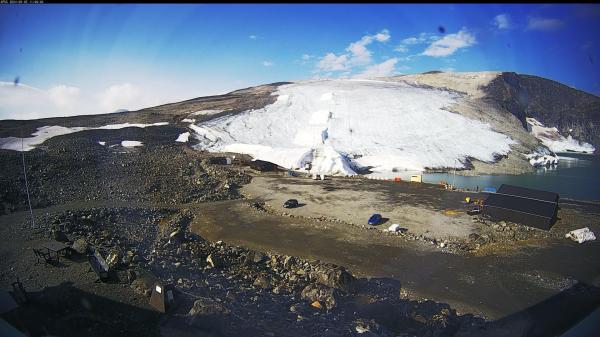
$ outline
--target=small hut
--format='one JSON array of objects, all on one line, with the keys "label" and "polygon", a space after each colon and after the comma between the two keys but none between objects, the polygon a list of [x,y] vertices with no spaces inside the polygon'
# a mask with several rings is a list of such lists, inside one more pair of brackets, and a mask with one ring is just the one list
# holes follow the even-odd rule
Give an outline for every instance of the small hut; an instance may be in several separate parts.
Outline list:
[{"label": "small hut", "polygon": [[522,187],[503,184],[496,193],[490,193],[485,201],[482,212],[487,215],[496,220],[504,220],[519,223],[527,226],[534,227],[546,230],[550,229],[556,221],[557,217],[559,195],[553,192],[531,189]]}]

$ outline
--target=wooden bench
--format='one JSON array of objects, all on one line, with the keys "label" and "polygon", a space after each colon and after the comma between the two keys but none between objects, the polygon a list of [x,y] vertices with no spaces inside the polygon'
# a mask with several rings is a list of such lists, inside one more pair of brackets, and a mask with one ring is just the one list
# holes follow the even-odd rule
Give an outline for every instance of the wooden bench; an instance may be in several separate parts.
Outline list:
[{"label": "wooden bench", "polygon": [[109,267],[105,260],[102,256],[95,248],[93,254],[88,254],[88,261],[90,265],[92,270],[97,274],[98,278],[95,282],[103,281],[101,282],[108,280],[109,276]]}]

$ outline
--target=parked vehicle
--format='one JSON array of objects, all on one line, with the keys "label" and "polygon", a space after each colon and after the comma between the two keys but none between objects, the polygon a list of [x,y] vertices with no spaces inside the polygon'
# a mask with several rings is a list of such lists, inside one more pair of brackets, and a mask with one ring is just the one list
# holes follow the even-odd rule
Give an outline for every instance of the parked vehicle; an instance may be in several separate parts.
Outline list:
[{"label": "parked vehicle", "polygon": [[379,214],[374,214],[369,218],[368,223],[370,225],[375,225],[379,224],[382,220],[382,216]]},{"label": "parked vehicle", "polygon": [[480,208],[477,207],[467,211],[467,214],[470,215],[477,215],[481,213],[481,212]]},{"label": "parked vehicle", "polygon": [[297,200],[295,199],[290,199],[286,201],[283,206],[285,208],[293,208],[298,207],[299,204]]}]

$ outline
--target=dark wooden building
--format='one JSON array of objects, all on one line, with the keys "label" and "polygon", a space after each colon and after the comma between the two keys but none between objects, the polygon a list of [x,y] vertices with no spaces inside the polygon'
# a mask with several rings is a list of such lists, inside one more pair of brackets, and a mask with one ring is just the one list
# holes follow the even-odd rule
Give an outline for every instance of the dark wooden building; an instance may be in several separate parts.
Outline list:
[{"label": "dark wooden building", "polygon": [[263,172],[276,171],[281,170],[278,165],[275,164],[271,162],[260,160],[253,160],[248,163],[248,164],[252,169]]},{"label": "dark wooden building", "polygon": [[549,230],[555,222],[557,217],[559,195],[557,193],[532,189],[516,186],[503,184],[495,193],[490,193],[484,203],[482,213],[487,215],[496,220],[504,220],[542,229]]}]

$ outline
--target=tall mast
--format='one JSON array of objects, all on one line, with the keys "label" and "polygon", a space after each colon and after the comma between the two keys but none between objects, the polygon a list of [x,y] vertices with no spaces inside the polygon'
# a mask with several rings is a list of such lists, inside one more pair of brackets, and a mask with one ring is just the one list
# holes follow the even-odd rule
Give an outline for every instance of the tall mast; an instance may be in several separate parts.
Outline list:
[{"label": "tall mast", "polygon": [[22,155],[22,159],[23,169],[26,187],[26,190],[31,220],[32,224],[32,228],[35,228],[35,224],[32,209],[30,198],[26,169],[24,153],[24,139],[22,134],[22,130],[21,131],[22,150],[21,151]]}]

